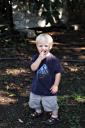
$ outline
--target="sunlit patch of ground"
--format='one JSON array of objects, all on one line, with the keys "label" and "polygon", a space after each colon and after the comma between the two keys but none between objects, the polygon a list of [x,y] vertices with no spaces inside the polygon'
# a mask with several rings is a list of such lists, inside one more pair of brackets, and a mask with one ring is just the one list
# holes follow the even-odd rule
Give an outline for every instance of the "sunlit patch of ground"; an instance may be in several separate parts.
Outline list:
[{"label": "sunlit patch of ground", "polygon": [[5,70],[1,69],[3,70],[0,70],[0,75],[10,75],[15,76],[29,74],[30,73],[29,69],[25,68],[27,69],[23,68],[6,68]]},{"label": "sunlit patch of ground", "polygon": [[0,105],[6,105],[13,104],[17,102],[17,99],[15,99],[12,97],[13,95],[3,91],[1,91],[0,94]]},{"label": "sunlit patch of ground", "polygon": [[22,73],[27,73],[27,70],[21,68],[19,69],[6,69],[6,73],[9,74],[14,75],[14,76],[18,75]]},{"label": "sunlit patch of ground", "polygon": [[4,128],[8,126],[8,124],[6,123],[0,123],[0,128],[3,128],[4,126]]},{"label": "sunlit patch of ground", "polygon": [[79,94],[75,94],[73,95],[68,96],[70,95],[68,95],[58,96],[60,106],[61,105],[67,105],[65,104],[73,106],[80,104],[78,103],[85,103],[85,96],[77,95]]}]

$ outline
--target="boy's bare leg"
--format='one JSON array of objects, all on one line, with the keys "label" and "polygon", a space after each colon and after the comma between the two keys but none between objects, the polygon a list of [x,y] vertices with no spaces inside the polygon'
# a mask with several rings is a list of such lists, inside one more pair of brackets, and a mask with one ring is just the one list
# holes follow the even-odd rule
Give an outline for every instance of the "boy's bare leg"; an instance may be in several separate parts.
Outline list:
[{"label": "boy's bare leg", "polygon": [[51,117],[56,118],[58,118],[58,111],[56,109],[54,112],[53,110]]},{"label": "boy's bare leg", "polygon": [[35,111],[38,113],[42,113],[41,109],[36,109]]}]

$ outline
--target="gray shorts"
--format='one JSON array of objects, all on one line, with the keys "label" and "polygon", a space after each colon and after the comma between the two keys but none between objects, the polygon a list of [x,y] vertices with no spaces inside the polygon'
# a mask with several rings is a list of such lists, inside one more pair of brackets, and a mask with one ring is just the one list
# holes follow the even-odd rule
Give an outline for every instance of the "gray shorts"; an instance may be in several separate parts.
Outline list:
[{"label": "gray shorts", "polygon": [[36,95],[32,93],[30,93],[29,102],[29,107],[36,110],[39,109],[37,110],[41,110],[41,105],[43,107],[44,111],[48,111],[46,112],[58,110],[59,107],[57,103],[57,96],[44,96]]}]

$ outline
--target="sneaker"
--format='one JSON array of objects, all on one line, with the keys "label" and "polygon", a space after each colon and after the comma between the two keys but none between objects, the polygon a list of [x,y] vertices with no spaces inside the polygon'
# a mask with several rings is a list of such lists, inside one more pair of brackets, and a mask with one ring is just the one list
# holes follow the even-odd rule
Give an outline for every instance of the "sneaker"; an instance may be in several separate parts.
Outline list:
[{"label": "sneaker", "polygon": [[53,125],[59,122],[59,119],[57,118],[50,117],[50,119],[49,119],[44,123],[48,125]]},{"label": "sneaker", "polygon": [[35,112],[30,114],[30,118],[34,119],[38,118],[42,116],[42,113],[39,113]]}]

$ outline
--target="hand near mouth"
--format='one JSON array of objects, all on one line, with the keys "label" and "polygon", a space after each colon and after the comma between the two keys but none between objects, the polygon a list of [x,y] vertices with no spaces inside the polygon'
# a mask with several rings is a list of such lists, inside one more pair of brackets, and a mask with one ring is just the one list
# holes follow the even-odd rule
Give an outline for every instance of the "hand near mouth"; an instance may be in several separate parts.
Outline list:
[{"label": "hand near mouth", "polygon": [[39,56],[40,59],[42,60],[46,58],[46,51],[42,51]]}]

